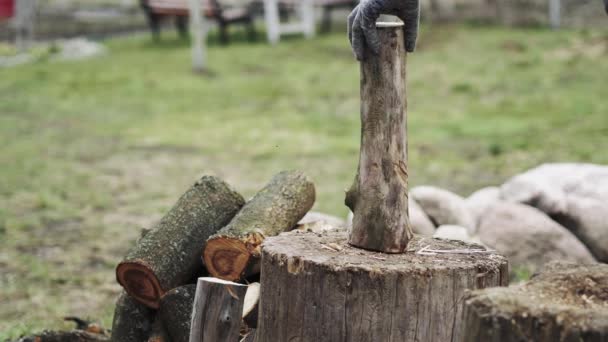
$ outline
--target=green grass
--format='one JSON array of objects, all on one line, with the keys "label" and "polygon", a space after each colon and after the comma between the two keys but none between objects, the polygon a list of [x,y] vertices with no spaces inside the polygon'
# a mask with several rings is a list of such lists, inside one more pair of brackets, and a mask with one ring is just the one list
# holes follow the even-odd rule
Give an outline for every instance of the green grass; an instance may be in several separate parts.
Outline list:
[{"label": "green grass", "polygon": [[[284,169],[301,169],[314,179],[319,193],[315,209],[345,217],[344,190],[352,182],[358,157],[359,131],[359,74],[343,32],[306,40],[293,37],[272,48],[264,43],[251,44],[238,40],[226,48],[213,43],[208,54],[214,77],[190,74],[188,45],[168,35],[159,45],[151,42],[147,36],[109,41],[108,56],[80,62],[43,62],[0,71],[0,166],[0,340],[34,330],[65,327],[59,318],[67,314],[95,318],[110,326],[114,298],[120,291],[114,280],[114,266],[137,237],[141,227],[150,226],[197,177],[204,173],[220,175],[249,197],[274,174]],[[453,26],[422,29],[419,51],[408,58],[410,177],[411,185],[435,184],[465,195],[480,187],[499,183],[516,173],[547,161],[576,161],[608,163],[608,103],[605,77],[608,73],[608,36],[606,32],[511,30],[483,27]]]}]

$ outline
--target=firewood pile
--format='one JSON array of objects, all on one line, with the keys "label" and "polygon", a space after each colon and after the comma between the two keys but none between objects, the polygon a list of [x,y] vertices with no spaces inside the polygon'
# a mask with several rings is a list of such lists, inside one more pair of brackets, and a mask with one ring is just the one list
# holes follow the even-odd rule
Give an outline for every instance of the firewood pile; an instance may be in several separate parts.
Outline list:
[{"label": "firewood pile", "polygon": [[[315,189],[313,184],[302,172],[290,171],[276,174],[266,186],[248,201],[218,177],[204,176],[185,192],[177,202],[152,230],[146,231],[117,266],[116,279],[124,289],[116,304],[111,336],[111,341],[171,341],[176,342],[189,341],[197,278],[202,277],[213,277],[226,283],[233,282],[245,285],[229,290],[234,297],[244,294],[240,327],[239,340],[253,337],[252,333],[257,325],[257,311],[260,288],[259,282],[261,245],[265,238],[294,229],[313,206],[315,199]],[[316,222],[306,222],[310,226]]]}]

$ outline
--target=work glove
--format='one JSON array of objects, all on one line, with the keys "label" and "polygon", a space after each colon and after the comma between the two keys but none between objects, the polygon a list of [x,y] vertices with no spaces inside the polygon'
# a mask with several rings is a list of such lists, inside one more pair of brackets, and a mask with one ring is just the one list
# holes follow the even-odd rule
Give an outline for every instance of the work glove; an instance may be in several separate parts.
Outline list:
[{"label": "work glove", "polygon": [[378,54],[380,47],[380,43],[376,29],[376,21],[381,14],[395,15],[404,22],[404,28],[405,48],[407,52],[413,52],[415,48],[417,38],[420,14],[419,0],[362,0],[359,4],[351,13],[348,18],[348,34],[354,54],[358,60],[362,60],[366,49],[370,49],[373,53]]}]

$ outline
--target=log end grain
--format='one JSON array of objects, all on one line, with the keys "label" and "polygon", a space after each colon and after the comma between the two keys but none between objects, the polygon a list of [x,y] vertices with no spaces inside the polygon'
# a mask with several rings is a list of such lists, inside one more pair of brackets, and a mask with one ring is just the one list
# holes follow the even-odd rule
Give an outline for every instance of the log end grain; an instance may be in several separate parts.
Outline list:
[{"label": "log end grain", "polygon": [[155,274],[145,262],[140,260],[131,260],[119,263],[116,269],[116,275],[117,281],[125,290],[129,295],[151,308],[158,309],[160,298],[165,294]]},{"label": "log end grain", "polygon": [[248,266],[251,265],[250,259],[255,258],[259,259],[261,245],[264,239],[262,235],[257,233],[251,233],[239,238],[224,236],[215,236],[208,240],[204,249],[203,258],[206,267],[210,274],[218,278],[230,281],[238,281],[247,271]]}]

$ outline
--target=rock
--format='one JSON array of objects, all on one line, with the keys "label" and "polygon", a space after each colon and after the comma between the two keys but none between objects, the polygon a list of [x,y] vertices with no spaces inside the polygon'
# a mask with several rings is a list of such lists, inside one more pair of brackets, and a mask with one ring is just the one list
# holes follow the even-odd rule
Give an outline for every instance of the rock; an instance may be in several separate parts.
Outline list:
[{"label": "rock", "polygon": [[71,39],[59,40],[57,43],[59,54],[54,58],[62,60],[79,60],[105,54],[107,52],[106,48],[102,44],[83,38],[75,38]]},{"label": "rock", "polygon": [[346,222],[340,218],[335,216],[318,212],[311,211],[306,214],[298,223],[294,228],[295,229],[319,233],[336,229],[346,229]]},{"label": "rock", "polygon": [[608,262],[608,166],[585,164],[565,163],[561,164],[546,164],[514,177],[501,187],[501,198],[507,201],[523,203],[531,205],[546,213],[571,231],[586,245],[597,259],[603,262]]},{"label": "rock", "polygon": [[525,268],[533,272],[538,269],[547,262],[554,260],[560,260],[583,263],[592,263],[596,261],[587,248],[568,230],[552,220],[544,213],[533,207],[515,203],[499,202],[488,209],[481,218],[478,231],[480,240],[488,246],[495,249],[508,258],[512,269]]},{"label": "rock", "polygon": [[476,226],[474,230],[477,230],[477,226],[479,223],[479,219],[486,210],[491,206],[500,200],[500,188],[496,187],[485,187],[475,192],[468,197],[465,201],[466,205],[470,212],[473,217]]},{"label": "rock", "polygon": [[436,226],[447,225],[458,225],[467,228],[470,233],[474,233],[474,220],[466,205],[465,200],[460,196],[446,190],[430,186],[420,186],[414,188],[410,191],[410,195],[420,206],[426,214]]},{"label": "rock", "polygon": [[435,238],[447,239],[452,240],[459,240],[465,242],[472,242],[468,232],[467,228],[459,226],[453,225],[443,225],[438,227],[433,236]]},{"label": "rock", "polygon": [[418,203],[414,199],[410,197],[408,200],[409,213],[409,217],[411,226],[414,233],[419,234],[425,236],[432,236],[435,231],[435,227],[429,218],[424,212]]},{"label": "rock", "polygon": [[601,201],[591,198],[587,198],[576,196],[566,196],[567,209],[565,214],[556,214],[552,217],[558,222],[566,227],[586,245],[597,260],[608,264],[608,202]]},{"label": "rock", "polygon": [[320,212],[310,211],[298,222],[298,225],[308,224],[321,221],[334,226],[342,227],[346,227],[346,222],[342,219],[338,217]]}]

